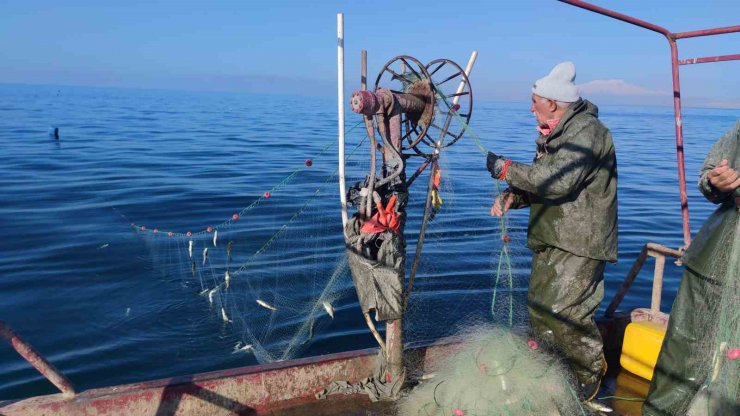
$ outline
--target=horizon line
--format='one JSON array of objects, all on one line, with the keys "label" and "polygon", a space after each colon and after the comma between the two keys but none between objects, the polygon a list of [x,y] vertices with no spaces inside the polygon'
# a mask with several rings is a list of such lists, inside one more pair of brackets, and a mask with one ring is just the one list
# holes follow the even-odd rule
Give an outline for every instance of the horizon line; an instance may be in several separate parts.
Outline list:
[{"label": "horizon line", "polygon": [[[323,98],[327,98],[336,97],[332,94],[323,94],[294,92],[290,93],[276,92],[266,92],[235,90],[209,89],[191,89],[181,88],[107,85],[58,84],[48,83],[4,82],[0,81],[0,86],[46,87],[84,88],[118,89],[122,90],[176,92],[187,93],[215,93],[245,95],[284,96],[293,96]],[[672,108],[674,104],[633,104],[615,103],[601,104],[596,103],[598,107],[611,106],[634,107],[649,107]],[[682,102],[682,108],[701,109],[732,110],[740,110],[740,103],[736,106],[688,105]],[[484,102],[509,103],[524,103],[529,104],[529,99],[484,98],[479,101]]]}]

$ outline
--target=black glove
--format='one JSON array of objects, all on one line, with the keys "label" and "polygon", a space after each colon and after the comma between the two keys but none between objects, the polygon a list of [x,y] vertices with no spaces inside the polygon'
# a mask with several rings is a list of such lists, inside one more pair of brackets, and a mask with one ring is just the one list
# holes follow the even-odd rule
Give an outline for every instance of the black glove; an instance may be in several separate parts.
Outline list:
[{"label": "black glove", "polygon": [[487,168],[491,175],[494,179],[498,179],[501,175],[504,166],[506,161],[505,157],[501,156],[489,151],[487,155]]}]

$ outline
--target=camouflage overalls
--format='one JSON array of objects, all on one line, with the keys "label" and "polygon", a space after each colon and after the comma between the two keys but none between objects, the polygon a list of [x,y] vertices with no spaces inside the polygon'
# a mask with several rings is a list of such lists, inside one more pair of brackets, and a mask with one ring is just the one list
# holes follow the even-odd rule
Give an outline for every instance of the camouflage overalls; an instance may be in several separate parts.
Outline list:
[{"label": "camouflage overalls", "polygon": [[566,357],[581,384],[587,385],[598,382],[606,369],[603,353],[603,342],[594,320],[594,315],[603,297],[603,274],[606,261],[615,262],[617,255],[617,168],[615,151],[610,132],[598,119],[598,108],[587,100],[579,100],[570,106],[558,124],[548,136],[540,135],[537,140],[537,154],[532,165],[513,162],[507,171],[506,178],[515,197],[513,208],[530,207],[527,245],[534,251],[528,298],[530,323],[536,337],[550,344]]}]

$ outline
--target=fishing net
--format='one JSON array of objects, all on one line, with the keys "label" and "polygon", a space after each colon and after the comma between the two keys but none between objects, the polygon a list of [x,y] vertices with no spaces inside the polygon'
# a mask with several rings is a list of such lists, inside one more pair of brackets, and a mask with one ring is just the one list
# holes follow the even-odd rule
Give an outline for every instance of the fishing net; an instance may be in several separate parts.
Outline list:
[{"label": "fishing net", "polygon": [[[223,336],[233,340],[233,349],[227,353],[253,355],[257,362],[264,363],[286,360],[296,356],[314,341],[314,337],[334,321],[337,311],[353,292],[345,257],[337,248],[342,246],[341,225],[336,207],[336,142],[332,139],[317,153],[309,156],[301,166],[285,170],[285,175],[252,199],[247,206],[231,214],[224,220],[208,226],[193,227],[194,231],[177,231],[130,223],[148,247],[153,270],[161,276],[192,289],[193,299],[203,303],[210,312],[210,319],[220,321],[223,328]],[[354,142],[348,150],[348,169],[363,170],[368,163],[353,157],[364,141],[363,136],[350,136]]]},{"label": "fishing net", "polygon": [[[190,301],[203,304],[205,322],[221,326],[219,337],[231,341],[224,354],[237,354],[247,362],[268,363],[306,356],[376,345],[362,314],[371,312],[381,337],[385,335],[386,320],[396,318],[403,301],[403,339],[406,349],[429,345],[464,332],[463,354],[446,357],[444,382],[430,398],[426,384],[422,383],[419,398],[406,401],[402,410],[409,415],[416,404],[428,410],[430,401],[462,409],[479,409],[482,414],[498,414],[496,409],[506,408],[512,415],[536,409],[569,412],[573,395],[560,364],[542,351],[533,351],[524,340],[509,330],[526,326],[529,264],[525,246],[527,221],[524,212],[493,220],[487,213],[501,188],[483,168],[485,150],[477,137],[446,97],[440,97],[437,114],[453,114],[452,121],[465,128],[471,140],[461,140],[453,147],[443,148],[435,162],[405,194],[404,238],[388,234],[375,241],[372,255],[356,257],[362,250],[350,251],[355,234],[348,233],[349,245],[345,245],[337,195],[336,141],[332,134],[318,135],[304,163],[285,164],[281,174],[266,174],[242,191],[249,197],[244,207],[203,218],[190,218],[173,224],[165,213],[127,220],[148,248],[152,268],[159,277],[189,290]],[[350,269],[364,268],[377,281],[392,281],[394,294],[409,288],[409,271],[416,265],[414,288],[407,299],[395,298],[395,308],[368,307],[362,287]],[[360,121],[347,129],[346,181],[348,186],[365,181],[370,167],[367,138]],[[418,260],[415,254],[428,195],[426,182],[431,174],[437,175],[434,207],[424,234],[424,245]],[[408,381],[412,383],[429,376],[408,361]],[[407,174],[421,167],[425,159],[412,157],[405,161]],[[471,351],[479,351],[478,360],[470,361]],[[471,168],[470,159],[480,161],[480,167]],[[457,390],[471,393],[454,399]],[[482,386],[497,387],[488,395]],[[547,397],[543,398],[542,385],[548,385]],[[517,394],[505,397],[514,385]],[[485,376],[480,374],[481,364],[488,369]],[[373,257],[375,264],[363,261]]]},{"label": "fishing net", "polygon": [[505,328],[480,329],[460,336],[465,341],[461,350],[449,358],[431,378],[422,382],[412,393],[399,402],[399,415],[453,415],[457,416],[472,415],[574,415],[582,413],[579,401],[569,384],[563,365],[556,358],[541,350],[536,342],[517,335]]},{"label": "fishing net", "polygon": [[735,414],[740,410],[740,316],[738,312],[738,301],[740,297],[740,223],[737,219],[740,209],[733,206],[729,208],[735,216],[734,225],[731,230],[724,230],[722,240],[716,245],[720,249],[714,255],[711,276],[720,278],[718,286],[713,292],[718,298],[709,299],[711,312],[700,317],[703,324],[696,328],[706,332],[700,347],[706,354],[694,357],[687,357],[689,361],[698,360],[697,366],[704,369],[707,376],[689,410],[689,414],[693,416]]},{"label": "fishing net", "polygon": [[[529,263],[523,260],[529,255],[525,247],[527,222],[523,212],[506,214],[483,225],[459,220],[459,216],[440,215],[428,233],[422,277],[414,287],[406,319],[414,324],[409,336],[421,345],[451,343],[459,347],[441,359],[434,373],[413,372],[410,378],[420,384],[400,400],[397,409],[399,415],[563,415],[589,414],[576,395],[574,376],[568,367],[551,353],[552,349],[526,337],[528,319],[527,298]],[[468,279],[464,272],[466,265],[461,265],[461,270],[449,271],[429,260],[444,254],[451,245],[466,246],[469,253],[470,268],[474,268],[475,261],[487,259],[488,279]],[[465,143],[465,151],[485,154],[486,150],[476,132],[466,125],[469,142]],[[469,226],[488,227],[490,231],[483,239],[488,244],[480,247],[471,243],[472,230],[465,230]],[[503,192],[503,183],[488,179],[493,188],[485,201],[492,201]],[[470,204],[462,204],[463,198],[456,198],[442,209],[467,210]],[[442,171],[465,177],[471,173],[455,171],[448,159],[442,159]],[[458,194],[453,188],[458,181],[442,180],[445,195]],[[439,290],[457,298],[453,306],[434,296]],[[457,324],[452,328],[440,325],[452,313]],[[487,212],[491,206],[489,202],[477,210]],[[481,216],[481,212],[470,212],[471,216]],[[458,230],[450,236],[449,229]],[[448,339],[451,330],[456,334]],[[422,368],[412,364],[411,368]]]}]

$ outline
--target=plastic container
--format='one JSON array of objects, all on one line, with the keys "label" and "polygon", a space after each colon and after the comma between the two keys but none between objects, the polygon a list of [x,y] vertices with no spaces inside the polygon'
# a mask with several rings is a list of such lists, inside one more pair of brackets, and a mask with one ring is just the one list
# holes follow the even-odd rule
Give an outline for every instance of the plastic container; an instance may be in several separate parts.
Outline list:
[{"label": "plastic container", "polygon": [[647,380],[652,380],[654,370],[667,328],[668,315],[664,313],[641,308],[634,310],[631,314],[631,323],[626,326],[620,361],[620,365],[626,370]]}]

